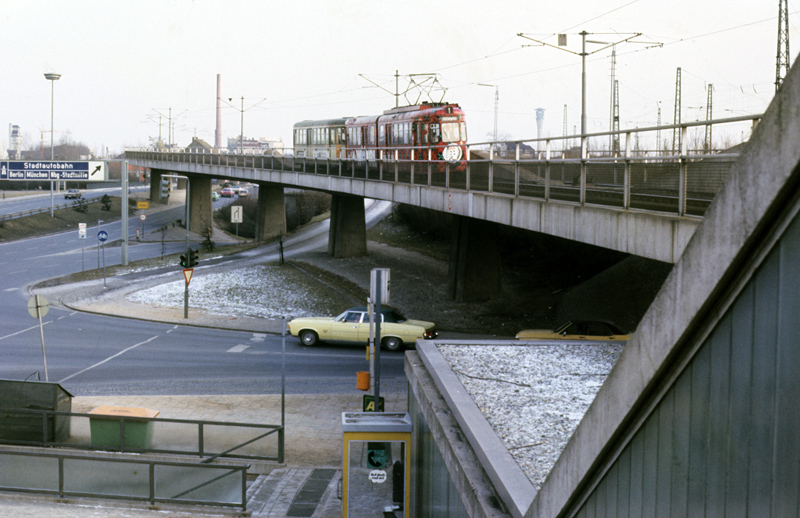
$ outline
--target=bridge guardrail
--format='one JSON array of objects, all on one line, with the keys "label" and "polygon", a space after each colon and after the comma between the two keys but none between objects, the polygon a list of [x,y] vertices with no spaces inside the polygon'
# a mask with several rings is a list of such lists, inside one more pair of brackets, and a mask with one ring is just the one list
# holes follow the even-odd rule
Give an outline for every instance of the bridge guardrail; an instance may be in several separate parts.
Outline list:
[{"label": "bridge guardrail", "polygon": [[[375,159],[297,157],[291,148],[290,153],[257,155],[126,149],[126,157],[134,159],[241,168],[283,171],[417,185],[554,202],[661,213],[681,217],[701,217],[722,184],[732,163],[738,158],[738,152],[720,152],[709,149],[711,126],[757,122],[761,115],[747,116],[620,131],[509,142],[487,142],[468,145],[467,160],[453,163],[431,157],[431,149],[420,147],[402,147],[388,150],[373,148]],[[658,142],[662,131],[673,130],[673,143],[679,134],[680,149],[661,151],[646,150],[638,144],[650,133],[655,133]],[[690,150],[689,143],[693,136],[689,131],[695,131],[693,142],[697,142],[697,131],[706,131],[705,146]],[[607,150],[589,150],[608,138],[613,141]],[[569,145],[574,140],[580,141],[580,147]],[[624,150],[619,144],[620,137],[624,137]],[[559,142],[561,149],[553,149]]]}]

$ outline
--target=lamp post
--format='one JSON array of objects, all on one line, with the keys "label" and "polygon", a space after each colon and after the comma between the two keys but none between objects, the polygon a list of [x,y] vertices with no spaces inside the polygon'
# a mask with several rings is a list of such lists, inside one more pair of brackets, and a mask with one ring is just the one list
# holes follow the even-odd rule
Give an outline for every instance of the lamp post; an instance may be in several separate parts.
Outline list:
[{"label": "lamp post", "polygon": [[[46,79],[51,81],[51,147],[51,161],[54,161],[54,150],[53,143],[54,125],[53,123],[54,119],[53,115],[54,111],[54,82],[60,79],[61,75],[56,73],[45,73],[44,75]],[[51,204],[50,213],[51,217],[54,217],[54,185],[51,179],[50,186],[50,198]]]}]

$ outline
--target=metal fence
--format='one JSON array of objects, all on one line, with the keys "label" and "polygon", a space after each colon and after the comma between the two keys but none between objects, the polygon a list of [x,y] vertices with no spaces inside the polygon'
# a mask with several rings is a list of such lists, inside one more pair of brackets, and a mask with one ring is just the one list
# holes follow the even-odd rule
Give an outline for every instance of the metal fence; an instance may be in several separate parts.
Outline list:
[{"label": "metal fence", "polygon": [[[137,417],[32,409],[0,408],[0,443],[33,446],[71,448],[87,450],[184,455],[201,457],[204,464],[217,458],[284,462],[285,429],[279,425],[198,420]],[[144,432],[134,427],[146,427],[148,437],[146,441],[139,438]],[[100,438],[99,425],[105,425]],[[11,435],[10,430],[19,431]]]},{"label": "metal fence", "polygon": [[[430,149],[410,147],[372,150],[373,160],[297,157],[292,149],[284,150],[283,154],[247,155],[126,149],[126,157],[133,160],[192,164],[244,169],[269,170],[409,184],[555,202],[662,213],[681,216],[702,216],[724,180],[732,163],[738,158],[738,151],[723,151],[704,148],[690,149],[690,131],[743,123],[755,125],[761,115],[748,116],[622,131],[508,142],[486,142],[467,145],[466,160],[455,162],[433,159]],[[654,140],[646,135],[671,131],[680,133],[681,149],[670,150],[657,146],[649,151],[641,147],[639,143]],[[608,142],[610,137],[626,145],[612,150],[599,149],[599,143]],[[579,146],[570,146],[573,141],[579,142]]]},{"label": "metal fence", "polygon": [[239,507],[246,511],[246,473],[249,465],[212,465],[195,462],[175,462],[127,458],[102,458],[84,455],[26,451],[1,451],[0,456],[0,491],[45,494],[61,497],[92,497],[146,501],[152,505],[156,503],[189,504]]}]

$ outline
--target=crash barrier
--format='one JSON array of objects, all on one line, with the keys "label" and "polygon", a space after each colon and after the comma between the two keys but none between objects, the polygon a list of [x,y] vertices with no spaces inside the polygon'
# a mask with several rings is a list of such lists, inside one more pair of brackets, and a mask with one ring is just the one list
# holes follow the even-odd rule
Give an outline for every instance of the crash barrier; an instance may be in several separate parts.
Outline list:
[{"label": "crash barrier", "polygon": [[157,503],[184,504],[236,507],[246,510],[246,475],[249,465],[212,465],[201,462],[170,462],[166,461],[107,457],[101,458],[87,455],[22,451],[1,451],[0,456],[0,491],[43,494],[64,497],[87,497],[146,501],[153,505]]}]

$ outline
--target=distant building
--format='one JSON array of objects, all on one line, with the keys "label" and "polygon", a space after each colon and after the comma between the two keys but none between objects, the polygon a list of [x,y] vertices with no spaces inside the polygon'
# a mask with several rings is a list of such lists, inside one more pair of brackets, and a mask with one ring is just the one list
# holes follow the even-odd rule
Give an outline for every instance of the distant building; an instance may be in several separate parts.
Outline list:
[{"label": "distant building", "polygon": [[192,142],[185,149],[186,152],[201,153],[209,153],[213,152],[213,147],[208,143],[202,139],[193,136]]},{"label": "distant building", "polygon": [[252,155],[271,154],[283,154],[284,144],[282,139],[278,139],[261,137],[257,139],[236,137],[237,138],[228,138],[228,143],[227,148],[229,153],[234,154],[248,154]]},{"label": "distant building", "polygon": [[21,152],[22,140],[20,132],[20,127],[17,125],[9,124],[9,145],[7,150],[9,159],[16,160],[21,159]]}]

